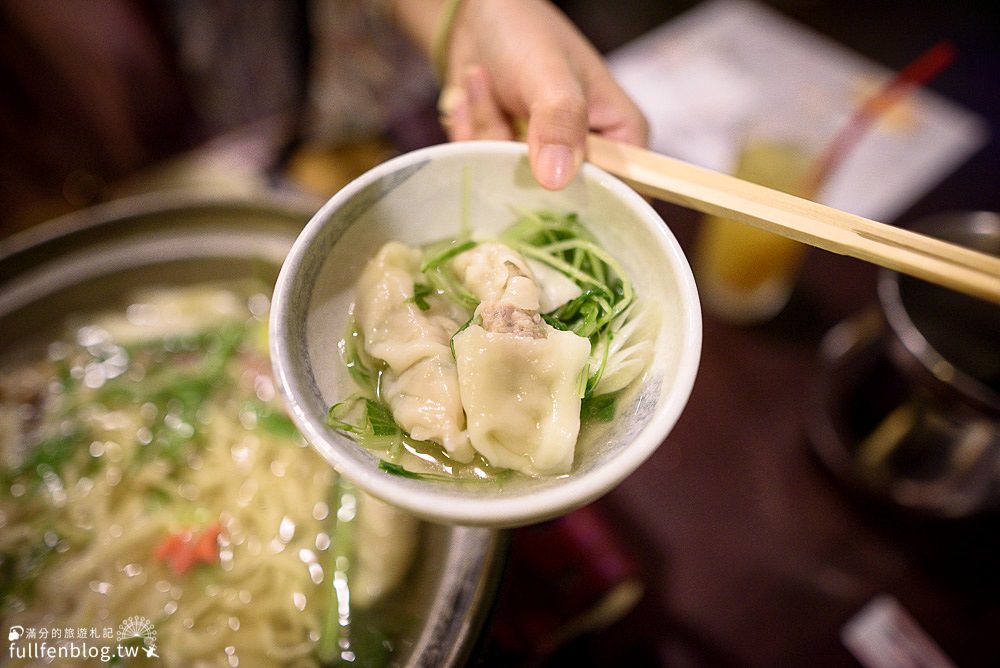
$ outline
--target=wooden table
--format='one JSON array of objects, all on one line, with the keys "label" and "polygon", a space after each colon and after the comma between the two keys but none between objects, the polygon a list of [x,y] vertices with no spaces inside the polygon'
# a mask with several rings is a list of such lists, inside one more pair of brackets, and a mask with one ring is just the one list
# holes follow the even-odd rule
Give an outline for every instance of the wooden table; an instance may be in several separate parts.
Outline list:
[{"label": "wooden table", "polygon": [[[876,268],[854,260],[815,250],[809,257],[792,303],[774,322],[755,328],[734,327],[705,316],[703,361],[690,403],[672,434],[648,462],[596,505],[618,542],[635,557],[648,590],[631,613],[604,630],[584,634],[534,664],[545,666],[859,666],[838,638],[843,624],[880,593],[893,596],[958,666],[997,666],[1000,658],[1000,516],[990,515],[962,521],[938,521],[906,516],[854,496],[820,464],[809,442],[810,398],[819,368],[818,345],[823,335],[837,322],[875,303]],[[889,67],[900,67],[939,38],[953,39],[959,58],[930,87],[981,114],[999,128],[1000,23],[970,3],[917,8],[890,2],[807,3],[771,2],[784,12]],[[1000,210],[1000,146],[995,135],[987,146],[897,220],[904,226],[930,213],[960,209]],[[608,3],[562,2],[602,48],[611,48],[630,34],[608,14]],[[661,204],[659,211],[688,250],[698,223],[694,213]],[[634,15],[652,25],[681,8],[673,4],[633,1]],[[501,665],[513,658],[494,647],[486,652],[486,665]],[[517,589],[516,570],[503,587]],[[614,13],[630,14],[614,2]]]}]

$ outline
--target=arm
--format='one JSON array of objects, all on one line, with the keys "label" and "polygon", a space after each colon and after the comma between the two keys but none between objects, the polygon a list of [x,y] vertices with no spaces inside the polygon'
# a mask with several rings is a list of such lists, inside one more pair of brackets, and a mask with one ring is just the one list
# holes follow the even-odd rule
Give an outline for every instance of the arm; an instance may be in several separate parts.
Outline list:
[{"label": "arm", "polygon": [[[558,189],[566,186],[576,173],[584,157],[586,134],[590,131],[633,144],[645,145],[649,128],[639,110],[612,77],[599,53],[560,11],[546,0],[464,0],[458,7],[444,53],[441,107],[450,140],[479,138],[512,139],[518,134],[518,121],[526,118],[530,160],[535,177],[547,188]],[[446,0],[393,0],[393,12],[398,21],[419,47],[433,58]]]}]

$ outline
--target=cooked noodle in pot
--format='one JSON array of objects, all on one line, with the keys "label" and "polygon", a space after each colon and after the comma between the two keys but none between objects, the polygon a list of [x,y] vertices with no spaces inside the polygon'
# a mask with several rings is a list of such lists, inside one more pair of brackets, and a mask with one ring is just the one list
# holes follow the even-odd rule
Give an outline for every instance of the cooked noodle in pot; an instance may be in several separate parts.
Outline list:
[{"label": "cooked noodle in pot", "polygon": [[[50,344],[43,359],[4,366],[0,387],[0,599],[4,629],[17,625],[29,630],[73,629],[47,641],[51,648],[88,644],[115,649],[116,640],[103,637],[104,628],[118,629],[130,617],[145,617],[155,629],[155,638],[133,640],[155,650],[165,666],[316,666],[391,646],[389,639],[356,622],[358,613],[373,607],[403,579],[416,547],[416,520],[353,490],[303,442],[281,410],[269,373],[264,344],[267,297],[259,290],[214,285],[156,291],[138,296],[122,313],[102,314],[75,324],[70,335]],[[9,665],[33,665],[47,662],[6,648],[13,658]],[[54,665],[79,665],[67,649]],[[27,639],[11,646],[26,652]]]}]

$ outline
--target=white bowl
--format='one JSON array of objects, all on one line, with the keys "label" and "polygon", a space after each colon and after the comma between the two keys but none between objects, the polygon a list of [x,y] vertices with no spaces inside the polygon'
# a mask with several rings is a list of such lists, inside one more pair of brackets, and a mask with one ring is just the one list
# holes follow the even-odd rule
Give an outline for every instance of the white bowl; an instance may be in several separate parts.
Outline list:
[{"label": "white bowl", "polygon": [[[426,519],[457,524],[510,527],[541,521],[571,511],[603,495],[643,463],[668,435],[689,398],[699,362],[701,345],[701,312],[692,272],[678,243],[654,209],[622,181],[587,163],[570,187],[556,193],[539,187],[530,173],[525,145],[513,142],[477,141],[437,145],[402,155],[373,168],[343,188],[318,211],[295,242],[282,267],[274,293],[270,325],[271,354],[278,382],[296,425],[327,461],[369,493]],[[337,344],[346,331],[349,305],[354,301],[354,284],[365,263],[390,239],[415,246],[457,235],[463,206],[463,178],[470,186],[468,217],[475,235],[497,233],[515,220],[514,208],[576,212],[606,251],[619,260],[634,282],[637,295],[658,314],[659,327],[652,361],[639,386],[607,429],[582,432],[572,472],[562,477],[524,479],[502,487],[409,479],[379,469],[379,456],[326,425],[327,409],[356,390],[339,356]]]}]

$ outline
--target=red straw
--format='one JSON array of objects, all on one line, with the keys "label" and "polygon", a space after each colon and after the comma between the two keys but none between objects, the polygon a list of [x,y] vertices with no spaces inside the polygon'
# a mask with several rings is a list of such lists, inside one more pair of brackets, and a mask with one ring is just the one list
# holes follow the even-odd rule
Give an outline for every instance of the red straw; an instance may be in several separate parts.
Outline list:
[{"label": "red straw", "polygon": [[822,184],[875,121],[903,98],[913,88],[925,83],[951,63],[955,56],[955,47],[949,42],[943,41],[934,45],[909,65],[900,71],[878,90],[867,98],[856,110],[851,118],[836,136],[818,161],[809,181],[809,192],[815,195]]}]

